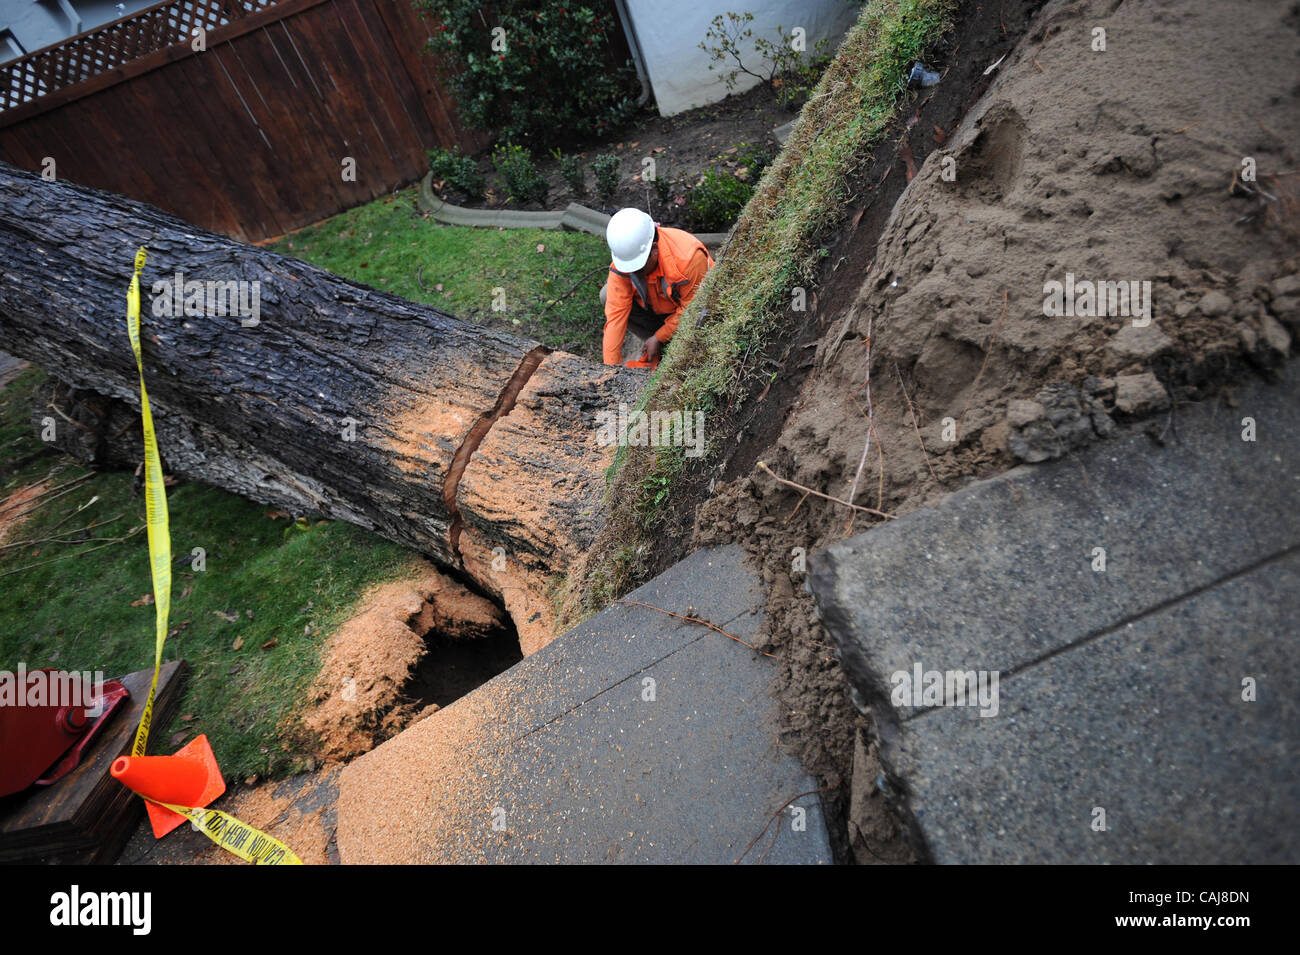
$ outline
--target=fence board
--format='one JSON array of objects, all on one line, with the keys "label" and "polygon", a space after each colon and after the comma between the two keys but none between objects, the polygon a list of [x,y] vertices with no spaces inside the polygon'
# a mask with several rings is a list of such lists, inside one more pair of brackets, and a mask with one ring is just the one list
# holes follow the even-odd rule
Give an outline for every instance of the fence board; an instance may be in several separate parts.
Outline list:
[{"label": "fence board", "polygon": [[[253,242],[307,225],[419,178],[427,168],[425,150],[438,145],[475,151],[488,141],[485,135],[462,129],[436,63],[423,49],[432,27],[404,0],[169,0],[0,67],[0,160],[39,173],[43,156],[55,156],[59,177],[144,200],[204,227]],[[189,44],[191,25],[206,27],[207,51],[195,52]],[[340,161],[351,154],[357,161],[357,181],[343,182]]]}]

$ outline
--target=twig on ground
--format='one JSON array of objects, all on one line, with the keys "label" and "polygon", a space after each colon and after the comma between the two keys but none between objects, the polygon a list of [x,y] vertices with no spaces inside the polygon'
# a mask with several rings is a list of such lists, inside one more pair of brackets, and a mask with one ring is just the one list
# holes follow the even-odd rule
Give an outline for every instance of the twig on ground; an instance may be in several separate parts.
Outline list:
[{"label": "twig on ground", "polygon": [[[117,538],[90,537],[80,539],[51,536],[49,537],[21,541],[7,542],[0,544],[0,551],[13,549],[14,550],[45,543],[56,543],[79,544],[97,541],[112,541],[116,542]],[[104,526],[121,518],[125,512],[115,517],[95,524],[65,532],[72,534]]]},{"label": "twig on ground", "polygon": [[0,515],[11,521],[25,516],[45,504],[71,492],[79,482],[83,482],[92,476],[90,472],[89,473],[57,487],[45,490],[25,500],[21,503],[28,506],[20,510],[10,510],[6,508],[0,508]]},{"label": "twig on ground", "polygon": [[915,408],[908,393],[900,371],[895,361],[894,367],[901,389],[909,410],[916,435],[923,454],[924,459],[932,479],[937,480],[919,429],[919,423]]},{"label": "twig on ground", "polygon": [[767,657],[774,657],[774,655],[761,650],[753,645],[734,635],[729,633],[711,622],[698,617],[680,614],[649,604],[626,598],[621,598],[618,602],[642,607],[680,619],[705,626]]},{"label": "twig on ground", "polygon": [[888,519],[894,519],[894,515],[869,507],[852,504],[842,499],[831,496],[778,476],[764,462],[760,461],[755,465],[779,483],[792,488],[853,509]]},{"label": "twig on ground", "polygon": [[582,275],[564,294],[553,300],[542,310],[542,314],[569,297],[583,283],[592,275],[600,271],[608,271],[608,266],[603,264],[595,267]]},{"label": "twig on ground", "polygon": [[[820,788],[799,793],[789,799],[774,811],[760,831],[741,854],[736,859],[732,864],[739,864],[764,835],[784,810],[798,799],[806,796],[828,791],[829,787],[820,787]],[[765,850],[763,857],[767,854]]]},{"label": "twig on ground", "polygon": [[868,427],[864,448],[846,502],[851,506],[856,495],[859,483],[870,448],[871,437],[874,430],[874,421],[871,390],[871,356],[872,336],[874,317],[874,313],[869,317],[866,340],[866,379],[864,386],[866,393]]},{"label": "twig on ground", "polygon": [[21,573],[38,566],[55,562],[71,557],[78,557],[96,550],[122,542],[137,534],[145,529],[145,525],[141,524],[122,537],[113,539],[106,543],[84,550],[63,554],[45,561],[41,561],[1,573],[0,577]]}]

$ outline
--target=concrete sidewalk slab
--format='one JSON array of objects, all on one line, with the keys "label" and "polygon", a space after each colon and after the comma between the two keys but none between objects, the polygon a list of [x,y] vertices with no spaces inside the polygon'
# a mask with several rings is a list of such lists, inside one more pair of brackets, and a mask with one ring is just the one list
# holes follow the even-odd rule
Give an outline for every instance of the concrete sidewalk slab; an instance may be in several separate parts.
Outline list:
[{"label": "concrete sidewalk slab", "polygon": [[[1300,514],[1300,380],[1292,367],[1282,383],[1241,389],[1234,408],[1215,401],[1176,409],[1163,447],[1141,432],[1108,441],[1061,460],[971,485],[941,503],[832,546],[810,558],[810,586],[859,698],[871,704],[883,762],[934,859],[947,862],[1300,862],[1300,717],[1289,691],[1300,671],[1286,651],[1300,628]],[[892,692],[920,664],[922,671],[987,671],[1000,677],[997,716],[980,717],[978,706],[893,705]],[[1242,680],[1256,680],[1258,700],[1242,701]],[[1106,810],[1107,830],[1093,831],[1094,810]]]},{"label": "concrete sidewalk slab", "polygon": [[[814,781],[775,742],[770,660],[712,630],[637,605],[616,604],[472,693],[349,765],[340,781],[339,846],[343,862],[639,862],[730,863],[743,856],[746,862],[829,863],[832,859]],[[762,595],[738,545],[696,552],[627,598],[677,613],[701,616],[744,640],[758,626]]]},{"label": "concrete sidewalk slab", "polygon": [[[928,667],[1011,671],[1067,647],[1079,639],[1300,544],[1300,380],[1293,368],[1284,383],[1242,391],[1237,408],[1211,402],[1177,409],[1164,448],[1142,433],[1134,433],[1047,464],[1021,467],[953,493],[938,508],[924,509],[835,544],[810,558],[810,582],[828,629],[839,639],[844,664],[857,689],[870,701],[889,701],[889,676],[920,661]],[[1242,418],[1254,419],[1257,441],[1242,441]],[[1105,571],[1094,570],[1100,548],[1104,550]]]},{"label": "concrete sidewalk slab", "polygon": [[[911,805],[937,863],[1293,864],[1300,861],[1300,774],[1294,760],[1300,749],[1300,662],[1292,645],[1296,628],[1295,594],[1300,594],[1300,554],[1293,553],[1016,674],[1001,686],[999,716],[983,719],[969,709],[941,708],[910,721],[890,754],[892,772],[907,782]],[[1242,680],[1254,679],[1258,698],[1244,701]],[[1105,830],[1092,827],[1103,809]]]}]

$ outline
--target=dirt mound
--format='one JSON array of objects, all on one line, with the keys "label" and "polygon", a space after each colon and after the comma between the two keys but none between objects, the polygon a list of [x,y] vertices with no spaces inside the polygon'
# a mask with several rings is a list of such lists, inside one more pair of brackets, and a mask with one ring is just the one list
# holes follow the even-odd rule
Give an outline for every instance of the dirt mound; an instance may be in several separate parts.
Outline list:
[{"label": "dirt mound", "polygon": [[[1294,80],[1300,20],[1291,3],[1080,0],[1048,4],[951,139],[929,155],[894,208],[866,274],[833,276],[859,285],[855,302],[834,320],[818,348],[815,366],[777,444],[763,456],[776,475],[842,499],[857,483],[856,503],[899,515],[931,503],[973,477],[988,476],[1022,460],[1042,460],[1159,411],[1150,426],[1157,437],[1175,428],[1177,403],[1216,395],[1233,382],[1284,362],[1300,329],[1300,250],[1294,218],[1300,187],[1300,105]],[[811,769],[834,785],[849,785],[856,731],[862,726],[791,553],[812,551],[877,519],[801,493],[759,472],[726,486],[696,514],[695,545],[740,539],[760,563],[771,591],[762,642],[779,653],[787,737]],[[859,843],[854,848],[861,860],[890,854]],[[1125,313],[1119,290],[1134,291]],[[863,786],[875,777],[865,771],[854,774]],[[864,458],[870,406],[872,439]],[[874,831],[860,819],[849,831]]]},{"label": "dirt mound", "polygon": [[344,760],[367,751],[437,707],[420,708],[404,698],[404,688],[427,649],[426,634],[435,631],[449,637],[471,639],[485,636],[505,626],[505,614],[494,604],[438,572],[430,563],[419,561],[419,576],[374,587],[359,602],[360,611],[338,629],[325,648],[323,664],[312,692],[312,707],[302,722],[319,738],[319,755],[328,760]]}]

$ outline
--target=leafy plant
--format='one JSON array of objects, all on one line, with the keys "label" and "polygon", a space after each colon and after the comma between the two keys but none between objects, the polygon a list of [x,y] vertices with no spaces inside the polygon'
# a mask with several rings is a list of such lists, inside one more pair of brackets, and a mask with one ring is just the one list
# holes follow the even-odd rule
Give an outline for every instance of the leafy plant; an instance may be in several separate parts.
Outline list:
[{"label": "leafy plant", "polygon": [[660,205],[666,207],[670,201],[671,195],[671,182],[666,178],[657,174],[653,181],[653,186]]},{"label": "leafy plant", "polygon": [[586,163],[581,156],[575,154],[562,157],[560,161],[561,176],[576,196],[585,196],[587,192],[586,181]]},{"label": "leafy plant", "polygon": [[613,197],[619,186],[621,178],[621,160],[616,154],[600,154],[593,160],[592,165],[598,194],[603,202],[608,203]]},{"label": "leafy plant", "polygon": [[733,224],[754,191],[754,187],[728,174],[709,170],[689,192],[686,207],[688,217],[695,231],[710,232],[725,231]]},{"label": "leafy plant", "polygon": [[482,194],[484,185],[483,178],[474,160],[470,157],[461,153],[459,147],[455,147],[451,150],[441,148],[428,150],[427,154],[430,167],[435,179],[441,180],[468,195],[476,197]]},{"label": "leafy plant", "polygon": [[747,143],[740,143],[738,148],[737,161],[739,167],[748,169],[751,182],[756,182],[773,159],[773,154],[767,149],[761,146]]},{"label": "leafy plant", "polygon": [[494,167],[504,181],[509,198],[522,203],[532,201],[545,202],[549,189],[548,183],[538,170],[529,150],[515,144],[494,147],[492,159]]},{"label": "leafy plant", "polygon": [[462,118],[473,127],[498,133],[500,139],[540,148],[580,138],[606,135],[635,112],[636,72],[631,62],[619,54],[620,27],[612,2],[600,0],[505,0],[486,6],[479,0],[415,0],[415,4],[434,24],[427,50],[447,66],[447,80],[456,96]]},{"label": "leafy plant", "polygon": [[[802,33],[793,33],[788,37],[782,25],[775,28],[780,40],[754,35],[748,24],[755,20],[752,13],[728,12],[715,16],[699,47],[711,56],[710,70],[722,69],[728,90],[734,89],[739,75],[747,74],[768,85],[781,105],[788,108],[805,100],[831,60],[832,43],[826,38],[817,41],[811,53],[807,51]],[[742,55],[742,47],[750,46],[752,42],[749,65]]]}]

